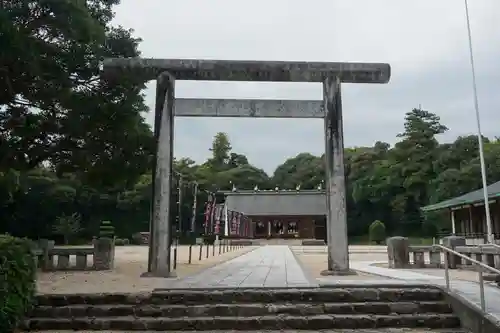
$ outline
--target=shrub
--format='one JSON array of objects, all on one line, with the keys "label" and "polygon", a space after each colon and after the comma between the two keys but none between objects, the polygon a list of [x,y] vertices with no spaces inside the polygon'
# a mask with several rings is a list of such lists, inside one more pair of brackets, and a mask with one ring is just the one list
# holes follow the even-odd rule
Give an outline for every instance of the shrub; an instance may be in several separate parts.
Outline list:
[{"label": "shrub", "polygon": [[115,238],[115,245],[117,246],[121,246],[126,245],[123,243],[125,243],[123,239],[121,239],[117,238],[116,240]]},{"label": "shrub", "polygon": [[130,244],[130,240],[126,238],[124,239],[123,240],[123,245],[129,245]]},{"label": "shrub", "polygon": [[210,234],[206,235],[203,235],[203,243],[206,244],[214,244],[214,243],[216,239],[216,235]]},{"label": "shrub", "polygon": [[21,239],[6,235],[0,235],[0,332],[13,332],[30,309],[33,303],[36,287],[35,283],[36,273],[36,266],[34,257],[31,252],[33,243],[27,239]]},{"label": "shrub", "polygon": [[111,223],[110,221],[102,221],[100,225],[99,233],[99,237],[104,238],[113,238],[115,234],[115,229]]},{"label": "shrub", "polygon": [[143,238],[141,234],[139,233],[134,233],[132,236],[132,244],[137,245],[143,245]]},{"label": "shrub", "polygon": [[385,240],[386,236],[386,229],[384,223],[378,220],[376,220],[370,225],[369,230],[369,237],[371,242],[376,242],[374,243],[379,244]]}]

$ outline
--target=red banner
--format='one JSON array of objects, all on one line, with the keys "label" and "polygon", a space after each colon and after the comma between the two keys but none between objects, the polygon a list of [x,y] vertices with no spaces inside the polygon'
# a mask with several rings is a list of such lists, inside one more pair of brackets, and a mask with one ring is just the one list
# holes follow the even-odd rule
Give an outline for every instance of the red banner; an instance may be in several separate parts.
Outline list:
[{"label": "red banner", "polygon": [[242,215],[241,213],[237,213],[236,230],[238,232],[236,232],[238,236],[241,236],[241,221]]}]

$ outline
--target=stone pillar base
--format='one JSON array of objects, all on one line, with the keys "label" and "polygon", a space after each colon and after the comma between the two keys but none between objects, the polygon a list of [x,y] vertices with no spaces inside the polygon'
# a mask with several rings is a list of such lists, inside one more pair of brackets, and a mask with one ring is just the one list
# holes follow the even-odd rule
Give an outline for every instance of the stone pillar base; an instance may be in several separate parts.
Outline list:
[{"label": "stone pillar base", "polygon": [[357,271],[352,270],[348,269],[349,270],[324,270],[320,272],[320,275],[323,276],[343,276],[358,275]]},{"label": "stone pillar base", "polygon": [[171,271],[171,272],[165,274],[161,272],[146,272],[142,273],[140,277],[151,278],[177,278],[177,274],[175,272]]}]

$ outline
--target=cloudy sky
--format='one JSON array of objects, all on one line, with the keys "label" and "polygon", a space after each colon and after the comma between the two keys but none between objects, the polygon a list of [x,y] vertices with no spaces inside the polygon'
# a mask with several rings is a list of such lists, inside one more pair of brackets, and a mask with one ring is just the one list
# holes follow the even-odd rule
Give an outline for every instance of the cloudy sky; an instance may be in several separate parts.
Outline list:
[{"label": "cloudy sky", "polygon": [[[343,85],[345,146],[371,145],[376,141],[396,142],[396,134],[402,131],[405,112],[419,106],[438,114],[450,130],[440,140],[451,141],[458,135],[476,133],[465,15],[463,0],[271,0],[176,0],[124,0],[117,8],[115,23],[135,30],[135,34],[143,39],[141,49],[144,57],[251,60],[389,62],[392,67],[391,82],[386,85]],[[321,154],[324,150],[322,120],[198,118],[178,118],[175,125],[176,157],[187,156],[199,162],[207,158],[212,138],[217,131],[227,132],[235,152],[246,154],[252,163],[270,172],[287,158],[302,152]],[[500,0],[471,0],[470,10],[482,127],[483,134],[491,137],[499,136],[500,72]],[[180,82],[176,83],[176,95],[180,97],[203,98],[322,99],[320,84],[308,83]],[[153,81],[146,92],[148,105],[154,109],[154,85]],[[152,124],[151,112],[146,119]]]}]

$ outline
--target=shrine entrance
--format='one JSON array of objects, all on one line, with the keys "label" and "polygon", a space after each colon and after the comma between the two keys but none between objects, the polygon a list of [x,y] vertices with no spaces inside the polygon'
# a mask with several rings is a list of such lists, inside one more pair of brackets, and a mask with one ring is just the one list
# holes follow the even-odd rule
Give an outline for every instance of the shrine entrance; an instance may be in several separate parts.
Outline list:
[{"label": "shrine entrance", "polygon": [[267,239],[271,238],[290,239],[311,239],[316,238],[316,223],[321,223],[324,219],[327,213],[325,191],[321,189],[313,190],[261,190],[257,191],[239,190],[236,189],[230,192],[224,192],[226,210],[241,212],[250,219],[253,226],[250,238],[254,238]]},{"label": "shrine entrance", "polygon": [[[103,60],[103,74],[109,76],[116,72],[125,71],[146,79],[157,80],[154,134],[157,142],[156,162],[153,171],[153,198],[148,273],[157,276],[170,276],[171,270],[170,250],[172,241],[171,208],[174,116],[206,117],[262,117],[285,118],[315,118],[324,119],[325,146],[325,163],[326,207],[328,242],[328,271],[334,274],[349,273],[345,187],[343,130],[342,119],[341,83],[388,83],[391,73],[389,64],[379,63],[360,63],[249,61],[174,59],[116,58]],[[175,80],[244,81],[305,82],[318,82],[323,84],[323,101],[267,100],[175,99]]]}]

